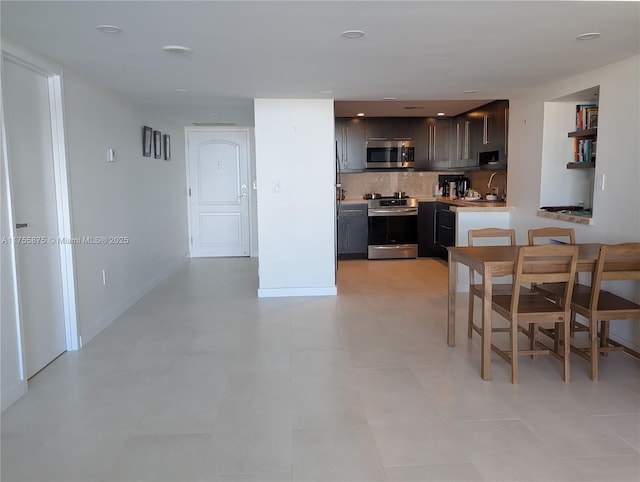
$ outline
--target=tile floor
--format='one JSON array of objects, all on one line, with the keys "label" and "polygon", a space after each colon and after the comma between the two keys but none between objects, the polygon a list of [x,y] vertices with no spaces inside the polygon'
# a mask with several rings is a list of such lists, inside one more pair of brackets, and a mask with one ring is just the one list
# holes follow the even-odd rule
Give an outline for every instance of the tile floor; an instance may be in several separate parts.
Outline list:
[{"label": "tile floor", "polygon": [[507,364],[494,356],[492,382],[479,379],[479,337],[465,338],[466,296],[459,296],[457,346],[449,349],[445,342],[446,296],[446,265],[438,260],[351,262],[340,263],[337,297],[256,299],[257,261],[248,259],[203,259],[191,260],[78,352],[64,354],[31,381],[29,393],[2,414],[2,481],[13,481],[612,481],[640,481],[640,362],[615,352],[602,362],[600,383],[588,380],[586,361],[572,358],[572,383],[561,382],[560,363],[547,357],[521,359],[520,386],[510,385]]}]

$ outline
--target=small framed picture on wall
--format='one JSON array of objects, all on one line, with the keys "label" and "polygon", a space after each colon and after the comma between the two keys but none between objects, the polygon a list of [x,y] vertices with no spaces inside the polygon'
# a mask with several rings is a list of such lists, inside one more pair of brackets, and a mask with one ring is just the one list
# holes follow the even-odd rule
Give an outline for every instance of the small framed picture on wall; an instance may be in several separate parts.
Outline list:
[{"label": "small framed picture on wall", "polygon": [[150,157],[152,148],[152,128],[147,126],[143,126],[143,134],[142,138],[143,144],[143,157]]},{"label": "small framed picture on wall", "polygon": [[161,132],[156,130],[157,131],[153,131],[154,141],[154,156],[157,160],[162,158],[162,137]]},{"label": "small framed picture on wall", "polygon": [[166,134],[164,136],[164,159],[167,161],[171,160],[171,152],[170,135]]}]

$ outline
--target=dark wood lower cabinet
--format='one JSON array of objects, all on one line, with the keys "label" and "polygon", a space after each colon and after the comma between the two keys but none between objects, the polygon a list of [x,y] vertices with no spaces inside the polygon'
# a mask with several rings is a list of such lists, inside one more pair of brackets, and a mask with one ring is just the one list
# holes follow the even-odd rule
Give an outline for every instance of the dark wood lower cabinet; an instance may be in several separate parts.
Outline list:
[{"label": "dark wood lower cabinet", "polygon": [[337,235],[337,249],[338,259],[367,259],[368,255],[368,208],[367,204],[346,204],[341,206],[339,212],[337,226],[338,230]]},{"label": "dark wood lower cabinet", "polygon": [[420,202],[418,210],[418,257],[434,257],[439,255],[435,245],[435,222],[436,202]]}]

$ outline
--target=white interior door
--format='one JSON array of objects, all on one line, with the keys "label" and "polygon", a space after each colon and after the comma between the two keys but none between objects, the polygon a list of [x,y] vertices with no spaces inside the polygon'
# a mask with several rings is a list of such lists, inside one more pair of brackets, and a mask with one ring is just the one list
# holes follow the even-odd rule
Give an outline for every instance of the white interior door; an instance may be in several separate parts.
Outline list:
[{"label": "white interior door", "polygon": [[58,226],[52,131],[48,77],[40,74],[8,60],[3,60],[3,70],[4,98],[9,166],[10,170],[13,212],[16,225],[14,242],[16,249],[16,258],[26,375],[28,379],[66,350],[65,315],[64,309],[60,250],[56,241],[59,233]]},{"label": "white interior door", "polygon": [[249,173],[249,129],[212,129],[187,132],[189,170],[190,202],[191,256],[200,257],[249,256],[250,247],[249,226]]}]

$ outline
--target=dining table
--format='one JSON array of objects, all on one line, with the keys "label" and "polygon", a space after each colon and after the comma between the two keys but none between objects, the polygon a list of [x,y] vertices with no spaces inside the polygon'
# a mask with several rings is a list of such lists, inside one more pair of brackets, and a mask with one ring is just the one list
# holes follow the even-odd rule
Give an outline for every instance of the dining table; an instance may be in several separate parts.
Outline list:
[{"label": "dining table", "polygon": [[[492,246],[448,247],[448,301],[447,344],[451,347],[455,346],[455,317],[458,270],[458,263],[471,268],[481,276],[483,289],[482,308],[482,325],[481,336],[482,342],[481,375],[483,380],[491,380],[491,374],[492,290],[494,278],[506,276],[514,274],[520,245],[510,246]],[[593,272],[602,244],[594,243],[588,244],[577,244],[579,251],[577,266],[577,272]]]}]

